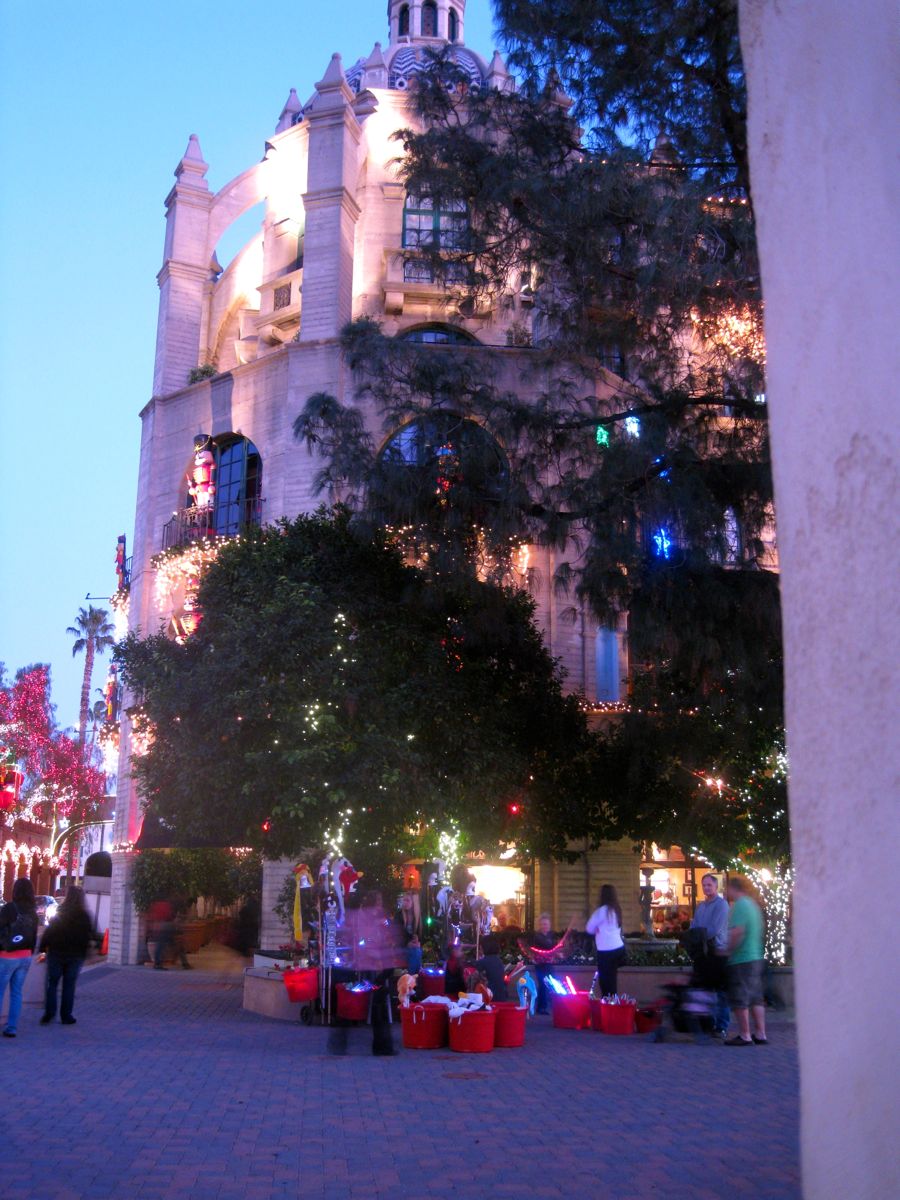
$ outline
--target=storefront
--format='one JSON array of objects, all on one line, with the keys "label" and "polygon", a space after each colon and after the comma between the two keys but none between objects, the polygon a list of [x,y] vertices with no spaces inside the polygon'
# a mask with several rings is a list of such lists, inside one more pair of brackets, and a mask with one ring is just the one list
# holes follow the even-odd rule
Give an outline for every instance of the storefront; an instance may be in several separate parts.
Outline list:
[{"label": "storefront", "polygon": [[700,882],[704,874],[711,873],[718,879],[720,891],[724,895],[725,874],[711,870],[708,864],[687,854],[677,845],[662,848],[653,842],[646,850],[640,868],[638,883],[641,898],[642,922],[648,899],[654,936],[676,935],[686,928],[693,916],[697,904],[703,899]]}]

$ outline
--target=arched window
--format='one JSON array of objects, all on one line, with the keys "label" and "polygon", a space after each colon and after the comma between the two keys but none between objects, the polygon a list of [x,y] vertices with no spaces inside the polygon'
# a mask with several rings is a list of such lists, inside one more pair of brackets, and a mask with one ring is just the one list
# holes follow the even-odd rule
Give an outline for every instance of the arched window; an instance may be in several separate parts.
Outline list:
[{"label": "arched window", "polygon": [[237,434],[225,434],[214,439],[202,434],[195,437],[193,463],[187,474],[188,487],[184,505],[165,526],[163,532],[163,549],[184,545],[197,539],[215,536],[229,537],[260,523],[262,466],[259,452],[250,440]]},{"label": "arched window", "polygon": [[400,9],[399,13],[398,36],[408,36],[410,32],[410,11],[408,5],[403,5]]},{"label": "arched window", "polygon": [[452,412],[435,411],[416,418],[396,432],[386,443],[381,454],[381,464],[388,476],[410,476],[419,495],[428,494],[441,501],[452,501],[455,495],[466,504],[499,500],[507,489],[508,469],[505,457],[493,437],[479,424]]},{"label": "arched window", "polygon": [[398,334],[398,340],[421,344],[434,345],[476,345],[481,344],[473,336],[465,331],[454,326],[435,323],[405,330]]},{"label": "arched window", "polygon": [[231,536],[250,526],[259,524],[262,470],[260,456],[254,444],[244,437],[234,436],[215,441],[216,467],[216,484],[214,528],[218,536]]},{"label": "arched window", "polygon": [[456,11],[451,7],[448,14],[448,40],[455,43],[458,39],[458,17]]},{"label": "arched window", "polygon": [[423,37],[437,37],[437,5],[431,0],[427,0],[422,6],[422,14],[421,19],[422,27],[421,32]]}]

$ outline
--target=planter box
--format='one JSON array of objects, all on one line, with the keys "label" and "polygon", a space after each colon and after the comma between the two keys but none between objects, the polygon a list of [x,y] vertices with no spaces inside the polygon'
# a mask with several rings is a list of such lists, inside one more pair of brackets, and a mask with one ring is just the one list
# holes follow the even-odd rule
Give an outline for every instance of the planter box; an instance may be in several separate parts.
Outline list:
[{"label": "planter box", "polygon": [[247,1011],[278,1020],[298,1022],[302,1005],[290,1001],[283,980],[283,973],[257,968],[246,968],[244,972],[243,987],[243,1008]]}]

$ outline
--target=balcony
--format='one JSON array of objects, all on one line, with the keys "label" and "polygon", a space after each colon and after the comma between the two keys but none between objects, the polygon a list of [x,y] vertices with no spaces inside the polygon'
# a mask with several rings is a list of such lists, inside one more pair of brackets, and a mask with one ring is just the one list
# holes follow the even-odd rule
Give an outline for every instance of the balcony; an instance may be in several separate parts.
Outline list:
[{"label": "balcony", "polygon": [[163,528],[162,550],[183,547],[197,541],[212,538],[231,538],[261,524],[264,499],[254,498],[229,502],[211,507],[189,506],[176,511]]}]

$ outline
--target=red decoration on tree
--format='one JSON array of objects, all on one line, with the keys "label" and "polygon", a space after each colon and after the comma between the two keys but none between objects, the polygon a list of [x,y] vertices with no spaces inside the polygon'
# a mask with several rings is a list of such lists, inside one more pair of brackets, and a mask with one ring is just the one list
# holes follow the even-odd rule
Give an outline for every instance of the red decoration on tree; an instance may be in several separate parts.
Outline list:
[{"label": "red decoration on tree", "polygon": [[[13,766],[5,768],[19,775],[19,788],[24,774],[40,786],[48,802],[55,804],[57,814],[74,821],[89,819],[99,807],[105,795],[105,774],[90,763],[76,740],[52,729],[48,670],[42,666],[26,671],[9,687],[0,689],[0,726],[4,727],[3,737]],[[16,787],[12,807],[17,804],[19,791]]]}]

